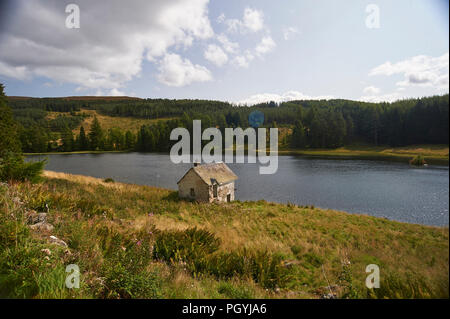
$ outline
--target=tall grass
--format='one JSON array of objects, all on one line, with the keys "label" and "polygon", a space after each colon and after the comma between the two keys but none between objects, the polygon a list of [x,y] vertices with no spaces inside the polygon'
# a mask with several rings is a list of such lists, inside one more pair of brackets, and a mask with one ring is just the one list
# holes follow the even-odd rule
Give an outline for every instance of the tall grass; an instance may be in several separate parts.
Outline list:
[{"label": "tall grass", "polygon": [[[322,209],[264,202],[235,202],[223,205],[190,203],[176,200],[170,191],[149,187],[116,183],[105,183],[101,180],[58,174],[56,178],[46,178],[42,184],[32,184],[27,182],[0,184],[0,297],[5,298],[246,298],[317,298],[331,289],[341,298],[448,298],[448,229],[401,223],[367,216],[360,216]],[[44,211],[55,229],[50,233],[42,233],[30,230],[25,217],[29,210]],[[381,285],[380,289],[368,290],[365,286],[365,266],[372,263],[380,265]],[[81,289],[69,289],[64,286],[65,268],[69,264],[77,264],[81,272]],[[56,236],[68,243],[68,248],[57,246],[48,241],[49,234]],[[343,264],[343,255],[348,262]]]}]

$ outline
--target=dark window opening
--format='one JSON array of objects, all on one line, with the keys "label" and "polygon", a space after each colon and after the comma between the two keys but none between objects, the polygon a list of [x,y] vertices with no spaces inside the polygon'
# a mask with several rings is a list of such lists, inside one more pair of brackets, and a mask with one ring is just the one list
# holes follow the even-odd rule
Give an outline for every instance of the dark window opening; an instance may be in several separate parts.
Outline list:
[{"label": "dark window opening", "polygon": [[195,192],[194,188],[190,188],[190,195],[191,197],[195,197]]}]

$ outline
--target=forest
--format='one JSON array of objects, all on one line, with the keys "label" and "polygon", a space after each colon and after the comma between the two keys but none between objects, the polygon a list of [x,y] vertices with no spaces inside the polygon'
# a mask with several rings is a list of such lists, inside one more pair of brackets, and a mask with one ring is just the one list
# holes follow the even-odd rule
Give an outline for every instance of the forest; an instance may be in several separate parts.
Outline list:
[{"label": "forest", "polygon": [[[286,128],[288,133],[282,139],[281,143],[284,148],[299,149],[335,148],[356,143],[364,143],[375,145],[404,146],[418,144],[449,144],[449,95],[447,95],[401,100],[391,103],[371,103],[341,99],[292,101],[280,103],[270,102],[247,107],[219,101],[207,100],[181,100],[159,99],[75,97],[67,98],[39,98],[9,97],[7,102],[19,127],[19,134],[22,151],[28,153],[62,151],[66,152],[95,150],[100,151],[168,151],[173,143],[169,138],[172,129],[178,127],[192,128],[192,119],[202,119],[202,127],[216,127],[222,130],[226,127],[249,127],[248,117],[251,112],[258,110],[264,114],[264,127],[273,127]],[[115,128],[103,129],[96,117],[87,131],[81,124],[89,116],[84,110],[95,110],[100,114],[117,118],[126,117],[148,119],[161,119],[151,124],[141,126],[137,132]],[[55,117],[48,117],[49,112],[59,114]]]}]

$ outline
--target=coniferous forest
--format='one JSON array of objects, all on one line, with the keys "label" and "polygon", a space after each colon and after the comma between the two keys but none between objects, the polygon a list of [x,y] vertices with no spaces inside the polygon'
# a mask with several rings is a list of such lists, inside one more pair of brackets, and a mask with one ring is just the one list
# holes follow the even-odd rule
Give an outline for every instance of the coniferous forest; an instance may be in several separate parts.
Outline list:
[{"label": "coniferous forest", "polygon": [[[169,137],[172,128],[185,127],[191,130],[193,119],[202,120],[202,128],[217,127],[222,130],[226,127],[249,127],[248,117],[251,112],[258,110],[264,114],[265,120],[263,126],[285,128],[287,133],[282,138],[281,144],[291,149],[335,148],[356,143],[364,143],[372,145],[404,146],[418,144],[449,144],[449,95],[402,100],[391,103],[371,103],[339,99],[331,100],[304,100],[279,103],[272,102],[255,105],[250,107],[234,105],[226,102],[203,100],[180,100],[158,99],[77,97],[65,98],[37,98],[11,97],[6,100],[18,125],[18,132],[22,151],[28,153],[62,151],[66,152],[95,150],[100,151],[120,150],[125,151],[169,151],[172,142]],[[98,114],[115,117],[119,122],[121,117],[160,120],[141,126],[137,131],[116,128],[104,129],[95,116],[88,130],[80,125],[89,115],[84,110],[95,110]],[[56,117],[48,117],[49,112],[56,113]]]}]

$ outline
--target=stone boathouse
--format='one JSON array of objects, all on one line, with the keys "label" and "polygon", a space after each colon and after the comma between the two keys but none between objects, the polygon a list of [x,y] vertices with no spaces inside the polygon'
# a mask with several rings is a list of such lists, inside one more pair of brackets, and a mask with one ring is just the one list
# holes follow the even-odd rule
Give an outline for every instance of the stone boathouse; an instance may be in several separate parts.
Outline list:
[{"label": "stone boathouse", "polygon": [[225,163],[219,162],[221,163],[201,164],[194,163],[194,167],[190,168],[182,178],[178,182],[179,197],[182,198],[194,200],[201,202],[230,202],[234,200],[235,185],[234,181],[238,178]]}]

